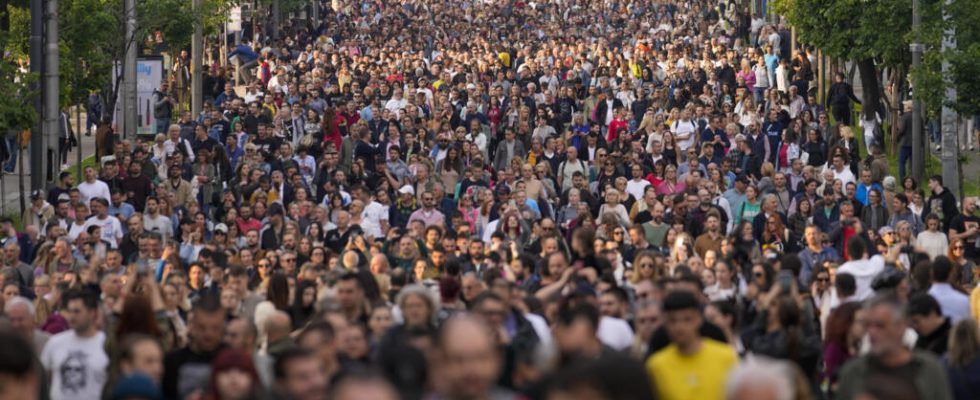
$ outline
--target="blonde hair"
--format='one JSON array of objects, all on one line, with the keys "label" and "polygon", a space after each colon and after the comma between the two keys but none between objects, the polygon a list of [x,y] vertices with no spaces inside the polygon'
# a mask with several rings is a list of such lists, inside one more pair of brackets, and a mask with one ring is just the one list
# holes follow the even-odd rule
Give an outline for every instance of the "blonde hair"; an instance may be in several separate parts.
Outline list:
[{"label": "blonde hair", "polygon": [[853,139],[854,135],[852,130],[850,126],[845,125],[841,125],[840,130],[840,136],[845,139]]},{"label": "blonde hair", "polygon": [[949,346],[948,353],[952,366],[959,368],[964,368],[970,364],[980,356],[980,329],[976,320],[970,318],[959,321],[952,329],[949,336]]}]

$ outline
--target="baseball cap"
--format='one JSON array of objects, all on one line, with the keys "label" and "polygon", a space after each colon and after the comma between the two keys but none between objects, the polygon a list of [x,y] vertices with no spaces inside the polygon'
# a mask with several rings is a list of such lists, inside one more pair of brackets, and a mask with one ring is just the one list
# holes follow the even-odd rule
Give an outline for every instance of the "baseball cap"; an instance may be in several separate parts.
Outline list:
[{"label": "baseball cap", "polygon": [[44,197],[44,194],[42,190],[38,189],[31,192],[30,197],[31,201],[32,200],[40,199]]},{"label": "baseball cap", "polygon": [[415,192],[414,188],[410,185],[406,184],[399,189],[398,192],[402,194],[410,194],[414,196]]},{"label": "baseball cap", "polygon": [[883,226],[878,230],[878,234],[881,236],[883,236],[888,233],[893,233],[894,231],[892,227],[888,226]]},{"label": "baseball cap", "polygon": [[220,223],[214,226],[214,232],[222,232],[226,234],[228,233],[228,229],[227,225],[223,223]]}]

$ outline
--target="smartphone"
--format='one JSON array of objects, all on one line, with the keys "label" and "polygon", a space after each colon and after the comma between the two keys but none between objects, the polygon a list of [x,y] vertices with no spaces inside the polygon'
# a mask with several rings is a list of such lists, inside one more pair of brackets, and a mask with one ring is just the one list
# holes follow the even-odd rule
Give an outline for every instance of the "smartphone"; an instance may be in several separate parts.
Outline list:
[{"label": "smartphone", "polygon": [[791,271],[780,271],[779,278],[779,282],[781,289],[783,293],[789,293],[792,284],[793,278]]}]

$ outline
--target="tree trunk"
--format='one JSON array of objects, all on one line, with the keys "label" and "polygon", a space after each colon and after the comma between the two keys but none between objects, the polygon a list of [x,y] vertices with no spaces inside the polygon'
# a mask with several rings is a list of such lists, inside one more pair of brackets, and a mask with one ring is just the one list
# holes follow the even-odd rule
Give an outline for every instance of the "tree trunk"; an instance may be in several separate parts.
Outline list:
[{"label": "tree trunk", "polygon": [[[9,0],[0,0],[0,32],[10,32],[10,27],[9,4]],[[0,58],[4,53],[4,42],[0,42]]]},{"label": "tree trunk", "polygon": [[872,58],[857,60],[856,65],[859,72],[862,86],[862,115],[873,115],[876,113],[883,117],[886,115],[882,108],[881,97],[882,90],[878,75],[878,70]]}]

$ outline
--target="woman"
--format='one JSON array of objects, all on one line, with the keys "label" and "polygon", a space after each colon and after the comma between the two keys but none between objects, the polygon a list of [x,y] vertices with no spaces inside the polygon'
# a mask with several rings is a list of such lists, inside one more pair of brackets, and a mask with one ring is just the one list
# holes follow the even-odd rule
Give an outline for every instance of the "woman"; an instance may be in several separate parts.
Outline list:
[{"label": "woman", "polygon": [[514,210],[510,210],[501,217],[498,226],[498,231],[504,234],[505,240],[513,241],[520,244],[528,242],[530,237],[530,230],[522,220],[519,213]]},{"label": "woman", "polygon": [[197,199],[198,203],[202,205],[204,212],[208,213],[212,204],[215,204],[215,194],[220,193],[220,189],[222,181],[215,168],[214,164],[211,163],[209,152],[202,151],[198,153],[193,169],[195,177],[191,187],[198,187],[198,195]]},{"label": "woman", "polygon": [[317,287],[316,283],[308,280],[302,280],[298,284],[290,311],[292,327],[293,330],[297,330],[305,326],[309,319],[315,311],[314,308],[317,298]]},{"label": "woman", "polygon": [[761,202],[758,197],[758,189],[754,186],[751,185],[746,187],[746,199],[742,203],[738,210],[735,211],[736,218],[735,219],[735,225],[739,225],[743,222],[747,222],[751,223],[757,214],[758,215],[761,211]]},{"label": "woman", "polygon": [[800,197],[796,204],[796,208],[794,213],[788,217],[787,226],[789,230],[789,244],[798,249],[804,246],[803,240],[806,226],[812,223],[813,219],[813,207],[806,195]]},{"label": "woman", "polygon": [[918,191],[917,183],[915,179],[911,176],[907,176],[902,179],[902,188],[904,193],[908,199],[911,199],[914,194]]},{"label": "woman", "polygon": [[458,209],[463,219],[469,227],[471,232],[476,232],[478,227],[476,227],[479,217],[479,209],[474,206],[473,197],[477,190],[468,190],[467,193],[460,196],[459,205]]},{"label": "woman", "polygon": [[447,151],[445,157],[437,162],[435,169],[437,175],[440,178],[444,188],[446,188],[447,193],[454,188],[462,175],[462,160],[460,156],[458,147],[452,145]]},{"label": "woman", "polygon": [[821,138],[817,131],[810,129],[807,134],[807,138],[802,149],[802,155],[805,160],[805,164],[816,168],[821,167],[827,162],[826,158],[827,154],[827,145]]},{"label": "woman", "polygon": [[947,256],[954,265],[958,267],[959,278],[958,282],[962,287],[969,288],[974,287],[976,264],[971,260],[966,258],[965,251],[966,241],[961,237],[951,241],[948,247]]},{"label": "woman", "polygon": [[921,232],[916,238],[915,246],[919,248],[929,255],[930,260],[934,260],[937,256],[947,254],[949,245],[946,234],[940,231],[940,220],[937,214],[931,213],[925,217],[926,231]]},{"label": "woman", "polygon": [[432,263],[426,258],[418,258],[412,262],[412,270],[411,281],[414,282],[420,283],[425,280],[438,278],[440,273]]},{"label": "woman", "polygon": [[857,355],[864,332],[863,310],[860,302],[845,302],[833,310],[827,319],[823,347],[824,367],[820,378],[829,384],[831,391],[835,390],[838,378],[837,373],[842,366],[850,359]]},{"label": "woman", "polygon": [[438,301],[431,293],[428,289],[421,285],[413,284],[402,289],[396,299],[396,303],[401,312],[403,319],[403,324],[399,327],[405,329],[415,329],[434,330],[436,325],[436,315],[439,308]]},{"label": "woman", "polygon": [[617,224],[622,227],[627,227],[631,225],[628,211],[620,202],[620,192],[611,188],[606,190],[605,197],[606,202],[600,206],[598,214],[600,219],[601,219],[608,214],[615,216]]},{"label": "woman", "polygon": [[678,181],[677,168],[673,163],[665,167],[664,180],[657,187],[657,195],[672,195],[682,193],[686,187],[685,183]]},{"label": "woman", "polygon": [[645,251],[640,253],[634,258],[632,266],[633,268],[633,273],[630,278],[630,287],[635,288],[640,282],[645,281],[656,282],[664,276],[665,272],[660,264],[658,264],[653,252]]},{"label": "woman", "polygon": [[980,392],[980,344],[980,329],[976,320],[968,318],[958,322],[952,329],[949,340],[949,346],[947,354],[943,360],[949,378],[954,400],[974,400]]},{"label": "woman", "polygon": [[693,255],[693,241],[687,233],[677,233],[671,247],[670,254],[667,264],[669,276],[673,276],[675,272],[676,267],[687,262],[689,258]]},{"label": "woman", "polygon": [[737,224],[732,236],[734,236],[732,243],[732,259],[743,266],[745,262],[750,262],[761,257],[761,252],[759,243],[754,237],[751,222],[743,220]]},{"label": "woman", "polygon": [[662,154],[664,160],[675,167],[680,164],[680,150],[676,145],[673,133],[669,131],[664,131],[663,136]]},{"label": "woman", "polygon": [[733,347],[740,356],[745,356],[746,350],[738,331],[739,327],[738,312],[733,301],[726,299],[713,301],[705,308],[704,315],[705,319],[722,330],[727,339],[727,343]]},{"label": "woman", "polygon": [[792,296],[778,296],[767,304],[758,301],[757,305],[761,311],[757,317],[754,329],[755,333],[748,347],[753,353],[794,362],[808,379],[813,394],[820,390],[816,378],[822,349],[818,335],[814,333],[808,334],[803,328],[803,320],[804,314],[796,298]]},{"label": "woman", "polygon": [[764,254],[771,252],[778,256],[782,255],[787,249],[788,233],[782,222],[782,218],[777,214],[773,214],[768,217],[767,222],[762,234],[762,250]]},{"label": "woman", "polygon": [[385,304],[372,307],[370,316],[368,322],[368,327],[370,331],[369,342],[372,348],[375,348],[389,330],[394,324],[391,306]]},{"label": "woman", "polygon": [[253,361],[252,355],[235,349],[225,349],[220,352],[211,363],[211,370],[208,388],[208,393],[203,397],[207,400],[245,400],[261,398],[262,385]]},{"label": "woman", "polygon": [[722,261],[717,261],[714,266],[716,280],[715,284],[705,288],[704,292],[710,301],[729,300],[734,300],[738,293],[738,280],[736,271],[731,266],[728,262]]}]

